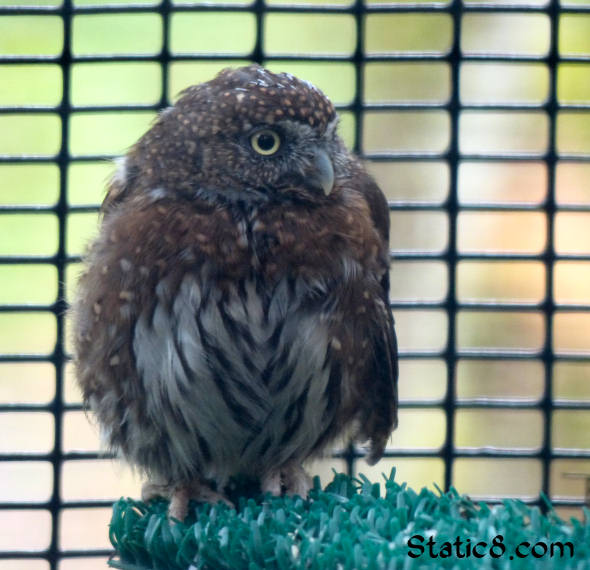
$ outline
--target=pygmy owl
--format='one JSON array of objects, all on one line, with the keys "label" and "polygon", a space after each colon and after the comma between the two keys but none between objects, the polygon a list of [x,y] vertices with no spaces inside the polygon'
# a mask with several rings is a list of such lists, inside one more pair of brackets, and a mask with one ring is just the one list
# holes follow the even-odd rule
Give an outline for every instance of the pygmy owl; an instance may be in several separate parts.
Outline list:
[{"label": "pygmy owl", "polygon": [[170,497],[170,516],[183,518],[189,499],[219,501],[230,476],[241,474],[259,479],[263,492],[307,494],[311,482],[301,463],[320,454],[336,437],[344,434],[369,443],[368,462],[377,462],[397,421],[397,348],[389,302],[389,211],[382,192],[336,133],[338,118],[331,102],[315,86],[284,73],[274,74],[258,66],[224,70],[211,81],[185,89],[175,106],[166,109],[119,163],[103,204],[100,233],[88,251],[73,312],[77,377],[87,406],[95,413],[107,444],[147,476],[143,499],[159,494]]}]

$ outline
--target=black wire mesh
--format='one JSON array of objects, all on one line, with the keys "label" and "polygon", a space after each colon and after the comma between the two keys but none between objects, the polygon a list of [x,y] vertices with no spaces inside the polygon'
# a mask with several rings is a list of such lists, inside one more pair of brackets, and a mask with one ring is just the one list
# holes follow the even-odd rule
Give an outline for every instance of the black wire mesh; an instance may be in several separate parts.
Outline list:
[{"label": "black wire mesh", "polygon": [[[351,142],[378,176],[389,176],[386,166],[441,167],[446,173],[446,190],[439,200],[419,200],[391,197],[392,218],[427,212],[443,217],[444,243],[440,248],[392,246],[396,263],[437,262],[444,270],[440,275],[442,293],[431,298],[394,298],[392,304],[401,336],[404,322],[424,311],[437,315],[442,340],[433,349],[402,343],[402,375],[405,363],[433,362],[442,367],[445,387],[436,397],[404,400],[404,410],[440,410],[444,415],[440,446],[391,448],[387,455],[394,463],[405,458],[440,458],[445,488],[457,483],[457,462],[465,459],[524,460],[521,478],[540,469],[539,491],[552,495],[557,505],[582,505],[583,497],[560,497],[553,484],[564,468],[558,461],[590,457],[590,445],[581,448],[556,441],[557,414],[566,412],[580,430],[589,425],[590,399],[566,399],[555,393],[553,379],[558,366],[569,363],[585,367],[590,361],[582,347],[562,351],[556,337],[556,325],[563,316],[587,317],[590,304],[559,302],[555,296],[556,263],[590,261],[590,251],[563,252],[555,243],[557,216],[562,212],[590,212],[590,202],[560,204],[555,190],[559,166],[590,164],[590,148],[561,145],[558,130],[564,120],[585,121],[590,96],[578,103],[564,102],[558,95],[558,69],[565,64],[580,65],[590,61],[590,52],[568,52],[559,33],[572,20],[590,33],[590,4],[526,3],[443,2],[374,4],[357,1],[332,5],[268,3],[258,0],[251,4],[175,4],[166,0],[158,5],[133,3],[90,5],[65,0],[61,5],[0,6],[0,27],[20,24],[15,18],[42,17],[41,25],[55,25],[62,29],[63,49],[59,44],[50,55],[10,55],[10,49],[0,51],[0,66],[57,65],[61,71],[61,99],[52,105],[1,105],[0,117],[60,117],[58,152],[36,155],[0,154],[0,165],[54,165],[58,170],[58,197],[53,205],[3,205],[0,212],[4,224],[10,216],[55,214],[57,222],[55,255],[1,255],[0,267],[47,264],[55,268],[56,301],[46,304],[7,303],[0,306],[0,315],[51,313],[55,319],[55,343],[49,354],[8,353],[0,355],[0,363],[50,363],[55,372],[55,397],[46,403],[15,403],[7,399],[0,401],[0,414],[51,413],[54,427],[49,452],[32,452],[2,447],[1,464],[41,461],[52,465],[50,499],[34,502],[9,499],[0,503],[0,516],[28,510],[50,514],[48,548],[0,546],[0,559],[31,563],[42,559],[53,570],[64,560],[103,556],[109,551],[91,546],[71,547],[62,540],[61,526],[67,513],[90,508],[108,508],[110,500],[64,500],[63,462],[99,459],[99,453],[75,451],[65,447],[63,433],[67,414],[82,409],[66,397],[67,348],[66,335],[66,291],[72,276],[67,267],[80,260],[67,244],[74,215],[97,212],[96,205],[72,204],[67,196],[72,165],[93,163],[111,157],[97,152],[72,152],[72,133],[85,129],[83,119],[104,112],[153,112],[170,104],[171,64],[186,62],[256,62],[277,66],[306,62],[352,65],[354,89],[350,102],[338,105],[341,114],[352,114]],[[161,82],[159,100],[135,105],[80,104],[72,99],[72,75],[80,63],[154,62]],[[548,75],[547,97],[533,102],[482,102],[464,97],[461,73],[467,75],[467,65],[482,63],[538,63]],[[408,63],[442,63],[448,75],[448,95],[436,100],[368,101],[365,93],[371,64]],[[172,49],[171,27],[185,18],[208,15],[244,14],[253,17],[254,47],[246,53],[183,53],[182,46]],[[345,15],[353,48],[345,55],[317,53],[283,53],[269,48],[268,34],[274,18],[305,15],[314,18]],[[471,299],[459,290],[458,276],[476,262],[535,262],[541,267],[538,299],[516,301]],[[462,200],[459,178],[465,169],[498,164],[530,164],[544,172],[546,183],[544,195],[527,201]],[[542,435],[538,446],[459,445],[457,439],[458,413],[498,410],[513,414],[540,413]],[[536,249],[489,251],[462,243],[471,214],[539,213],[542,245]],[[143,23],[148,44],[159,45],[153,53],[94,54],[74,49],[77,39],[86,33],[83,18],[128,14],[156,18]],[[437,148],[395,148],[384,151],[367,144],[367,127],[387,118],[417,113],[439,113],[449,139]],[[471,144],[464,134],[464,127],[481,112],[491,112],[496,121],[517,111],[541,124],[541,143],[531,150],[486,149]],[[543,376],[537,396],[493,398],[464,394],[457,381],[485,366],[508,362],[528,363]],[[437,50],[396,50],[395,41],[383,53],[373,46],[374,23],[385,17],[386,39],[403,33],[405,15],[441,15],[434,25],[448,28],[448,41]],[[467,342],[462,329],[474,317],[493,327],[496,316],[508,319],[517,316],[534,321],[541,337],[534,344],[507,348]],[[546,48],[511,51],[509,37],[520,30],[518,17],[535,15],[548,30]],[[490,51],[479,47],[472,30],[473,18],[497,17],[499,34],[505,34],[508,47]],[[351,447],[338,453],[353,474],[359,454]],[[20,381],[12,372],[0,379],[3,383]],[[524,500],[538,501],[538,493],[529,494]],[[590,471],[589,462],[580,464],[578,469]],[[503,493],[491,491],[488,499],[498,498]],[[503,27],[515,17],[516,28]],[[7,130],[2,136],[16,135]]]}]

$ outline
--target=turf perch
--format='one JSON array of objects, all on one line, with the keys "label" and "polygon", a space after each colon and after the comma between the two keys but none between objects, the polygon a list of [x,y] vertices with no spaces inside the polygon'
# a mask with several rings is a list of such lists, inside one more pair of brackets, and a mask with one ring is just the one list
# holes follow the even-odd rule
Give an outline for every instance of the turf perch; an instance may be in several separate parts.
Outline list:
[{"label": "turf perch", "polygon": [[[490,507],[482,503],[476,504],[453,489],[447,493],[434,493],[424,488],[419,493],[395,481],[393,472],[383,486],[363,478],[354,479],[339,473],[323,491],[317,478],[308,501],[295,497],[263,497],[237,500],[237,511],[223,505],[193,504],[184,523],[170,523],[166,517],[167,502],[162,500],[149,504],[123,498],[114,504],[109,538],[120,556],[109,565],[123,570],[268,569],[381,569],[433,567],[454,568],[590,568],[590,510],[585,509],[585,524],[573,519],[568,523],[559,518],[550,506],[547,514],[516,500],[504,500],[501,505]],[[502,535],[506,553],[496,559],[487,554],[482,558],[456,556],[431,558],[427,549],[417,560],[409,557],[408,539],[414,535],[435,536],[437,553],[445,541],[454,542],[458,535],[464,543],[491,542],[494,536]],[[567,547],[562,558],[557,547],[553,559],[548,554],[538,560],[532,556],[510,560],[516,546],[524,541],[531,543],[572,543],[575,557],[571,558]]]}]

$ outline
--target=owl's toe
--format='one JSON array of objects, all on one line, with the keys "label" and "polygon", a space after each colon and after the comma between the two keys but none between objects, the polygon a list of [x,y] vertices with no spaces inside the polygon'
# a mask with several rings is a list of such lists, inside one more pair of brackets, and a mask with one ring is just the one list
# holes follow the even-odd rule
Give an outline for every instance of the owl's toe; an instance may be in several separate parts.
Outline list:
[{"label": "owl's toe", "polygon": [[170,502],[168,510],[168,515],[169,519],[175,519],[179,521],[184,521],[188,513],[188,504],[190,499],[190,495],[188,486],[178,486],[173,492],[170,498]]},{"label": "owl's toe", "polygon": [[261,485],[261,489],[263,493],[269,493],[274,496],[280,496],[282,491],[281,475],[281,471],[276,471],[268,474],[262,478]]},{"label": "owl's toe", "polygon": [[170,519],[175,519],[179,521],[184,521],[188,513],[188,505],[191,500],[201,503],[206,503],[213,504],[222,503],[231,508],[235,508],[234,504],[230,501],[222,494],[213,490],[207,483],[200,481],[194,481],[188,485],[180,485],[175,488],[170,497],[170,503],[168,511],[168,515]]},{"label": "owl's toe", "polygon": [[198,480],[192,483],[189,488],[189,499],[198,502],[214,504],[218,503],[222,503],[231,508],[235,508],[235,506],[224,494],[212,489],[210,485],[202,481]]},{"label": "owl's toe", "polygon": [[142,487],[141,497],[144,502],[148,502],[156,498],[161,497],[170,500],[168,515],[170,519],[175,519],[179,521],[184,521],[188,513],[188,507],[190,500],[194,500],[198,502],[214,504],[221,502],[231,508],[235,508],[232,502],[227,499],[223,494],[215,491],[205,482],[198,480],[187,484],[175,485],[158,483],[151,481],[146,482]]},{"label": "owl's toe", "polygon": [[289,495],[297,495],[306,498],[312,486],[312,479],[300,464],[291,464],[282,467],[280,470],[271,472],[262,478],[261,483],[261,488],[263,493],[269,493],[274,496],[280,496],[283,492]]},{"label": "owl's toe", "polygon": [[292,465],[282,470],[283,480],[285,487],[286,494],[291,495],[298,495],[303,498],[306,498],[312,486],[312,479],[310,476],[301,465]]}]

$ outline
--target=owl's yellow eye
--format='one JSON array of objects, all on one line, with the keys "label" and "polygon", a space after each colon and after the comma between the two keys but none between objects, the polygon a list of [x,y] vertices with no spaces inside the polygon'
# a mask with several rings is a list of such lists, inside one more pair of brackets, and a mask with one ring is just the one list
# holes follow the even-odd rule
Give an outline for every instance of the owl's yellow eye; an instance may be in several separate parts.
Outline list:
[{"label": "owl's yellow eye", "polygon": [[280,148],[281,142],[280,136],[274,131],[269,129],[264,129],[253,134],[250,138],[251,145],[254,151],[261,155],[268,156],[275,154],[278,150]]}]

